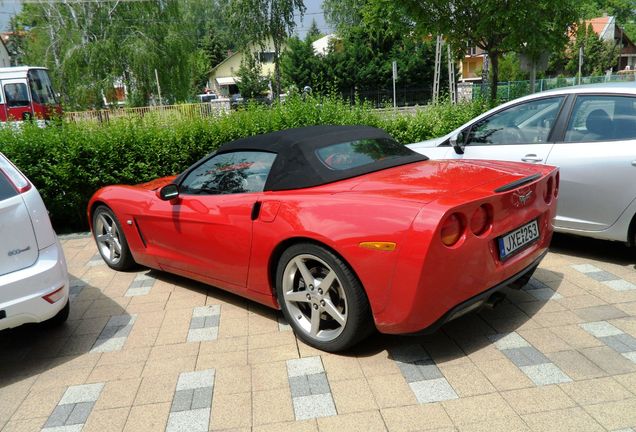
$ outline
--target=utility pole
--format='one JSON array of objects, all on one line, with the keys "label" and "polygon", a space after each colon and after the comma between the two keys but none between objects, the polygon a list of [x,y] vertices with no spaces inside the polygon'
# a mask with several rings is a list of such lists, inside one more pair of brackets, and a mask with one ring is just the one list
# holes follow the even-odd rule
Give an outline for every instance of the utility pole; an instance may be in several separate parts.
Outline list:
[{"label": "utility pole", "polygon": [[578,74],[578,82],[579,86],[581,84],[582,66],[584,58],[583,55],[583,47],[580,47],[579,50],[579,55]]}]

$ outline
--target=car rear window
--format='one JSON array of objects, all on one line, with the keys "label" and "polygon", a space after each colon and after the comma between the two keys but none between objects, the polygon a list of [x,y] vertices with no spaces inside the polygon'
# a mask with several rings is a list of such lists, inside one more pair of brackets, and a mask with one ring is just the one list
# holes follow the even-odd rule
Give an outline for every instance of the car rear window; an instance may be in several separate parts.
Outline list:
[{"label": "car rear window", "polygon": [[316,154],[321,163],[331,170],[342,171],[364,166],[379,161],[397,158],[411,154],[412,150],[390,139],[363,139],[335,144],[320,148],[316,150]]},{"label": "car rear window", "polygon": [[4,174],[0,170],[0,201],[2,201],[12,197],[18,194],[16,190],[8,180]]}]

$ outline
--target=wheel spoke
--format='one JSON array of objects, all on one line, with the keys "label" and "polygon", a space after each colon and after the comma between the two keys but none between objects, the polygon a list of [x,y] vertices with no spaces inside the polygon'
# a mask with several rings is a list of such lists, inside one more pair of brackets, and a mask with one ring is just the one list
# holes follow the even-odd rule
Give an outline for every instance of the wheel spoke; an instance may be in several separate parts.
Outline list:
[{"label": "wheel spoke", "polygon": [[343,327],[346,323],[346,319],[337,309],[329,299],[324,299],[325,303],[323,307],[324,311],[340,324]]},{"label": "wheel spoke", "polygon": [[108,236],[105,234],[99,234],[101,235],[97,235],[97,241],[100,242],[104,242],[104,243],[108,242]]},{"label": "wheel spoke", "polygon": [[110,244],[109,251],[110,252],[109,257],[110,261],[113,262],[116,258],[116,254],[115,256],[116,250],[114,243],[114,242]]},{"label": "wheel spoke", "polygon": [[312,307],[311,312],[311,323],[310,334],[315,337],[318,333],[320,329],[320,312]]},{"label": "wheel spoke", "polygon": [[335,271],[331,270],[319,284],[318,286],[323,290],[323,295],[326,295],[330,289],[336,279],[336,275]]},{"label": "wheel spoke", "polygon": [[297,267],[301,274],[306,286],[311,285],[309,284],[314,285],[314,279],[302,259],[298,257],[297,256],[294,260],[294,261]]},{"label": "wheel spoke", "polygon": [[107,220],[103,214],[100,214],[99,216],[99,220],[101,223],[103,232],[109,232],[110,228],[110,226]]},{"label": "wheel spoke", "polygon": [[306,295],[307,295],[305,291],[288,291],[283,295],[285,295],[285,299],[288,301],[295,302],[308,302],[311,301],[307,299]]},{"label": "wheel spoke", "polygon": [[114,239],[113,242],[112,241],[116,253],[119,255],[121,255],[121,246],[118,239]]}]

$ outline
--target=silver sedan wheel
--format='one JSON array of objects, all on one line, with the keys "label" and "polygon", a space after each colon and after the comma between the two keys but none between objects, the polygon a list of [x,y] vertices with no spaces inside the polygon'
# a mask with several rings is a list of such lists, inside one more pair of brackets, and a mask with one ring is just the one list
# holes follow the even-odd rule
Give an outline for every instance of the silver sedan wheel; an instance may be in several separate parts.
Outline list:
[{"label": "silver sedan wheel", "polygon": [[114,265],[118,264],[122,256],[122,250],[119,230],[115,221],[109,214],[102,212],[97,216],[94,229],[96,241],[101,255],[109,264]]},{"label": "silver sedan wheel", "polygon": [[308,254],[300,254],[290,260],[284,270],[282,281],[283,299],[291,317],[310,338],[325,342],[333,340],[339,336],[346,326],[348,310],[346,294],[341,282],[336,273],[326,262],[314,255]]}]

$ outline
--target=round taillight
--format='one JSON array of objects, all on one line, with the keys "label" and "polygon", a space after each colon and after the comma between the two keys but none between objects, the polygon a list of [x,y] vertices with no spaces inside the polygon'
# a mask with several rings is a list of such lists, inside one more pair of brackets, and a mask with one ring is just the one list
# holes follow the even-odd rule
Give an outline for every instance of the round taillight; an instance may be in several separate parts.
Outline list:
[{"label": "round taillight", "polygon": [[552,201],[553,195],[554,190],[553,179],[554,178],[550,177],[547,182],[546,191],[545,189],[544,196],[544,200],[548,205]]},{"label": "round taillight", "polygon": [[554,196],[555,198],[558,197],[559,188],[560,182],[560,172],[557,172],[556,176],[555,177]]},{"label": "round taillight", "polygon": [[464,230],[464,226],[461,215],[458,213],[454,213],[446,219],[442,226],[441,231],[441,239],[444,245],[449,246],[449,247],[455,245],[460,239],[462,235]]},{"label": "round taillight", "polygon": [[490,229],[492,221],[490,215],[490,213],[484,204],[476,209],[471,218],[470,222],[470,226],[471,230],[476,236],[480,236],[487,232]]}]

